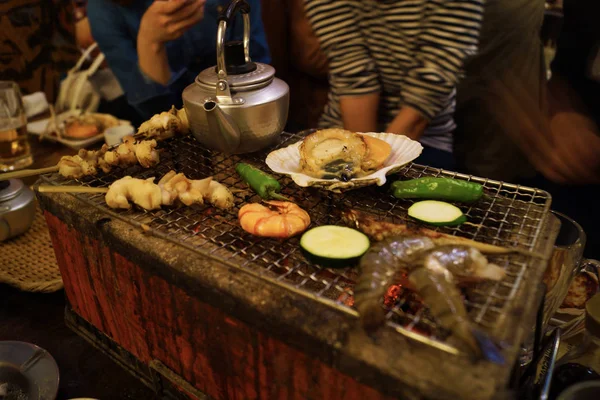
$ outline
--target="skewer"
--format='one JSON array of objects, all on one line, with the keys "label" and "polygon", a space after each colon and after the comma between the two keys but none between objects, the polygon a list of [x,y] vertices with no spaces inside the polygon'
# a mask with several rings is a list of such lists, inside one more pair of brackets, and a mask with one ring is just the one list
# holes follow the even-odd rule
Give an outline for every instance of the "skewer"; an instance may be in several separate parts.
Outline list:
[{"label": "skewer", "polygon": [[36,169],[27,169],[0,174],[0,181],[11,179],[18,179],[26,177],[56,172],[60,169],[57,165],[54,166]]},{"label": "skewer", "polygon": [[538,252],[523,249],[514,247],[509,248],[480,242],[475,240],[443,233],[422,227],[410,227],[405,224],[399,224],[377,220],[373,217],[363,212],[357,210],[347,209],[342,212],[342,219],[348,224],[376,240],[382,240],[386,237],[401,234],[415,234],[425,236],[431,239],[438,245],[462,245],[472,247],[480,251],[485,254],[492,255],[518,254],[530,257],[542,259],[546,259],[546,257]]},{"label": "skewer", "polygon": [[73,186],[59,186],[45,185],[41,185],[36,189],[41,193],[107,193],[110,188],[98,187]]}]

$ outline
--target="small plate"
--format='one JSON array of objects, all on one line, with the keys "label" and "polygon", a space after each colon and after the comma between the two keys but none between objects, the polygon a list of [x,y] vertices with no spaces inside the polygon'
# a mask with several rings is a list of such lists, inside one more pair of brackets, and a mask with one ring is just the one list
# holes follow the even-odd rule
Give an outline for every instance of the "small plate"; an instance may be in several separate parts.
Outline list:
[{"label": "small plate", "polygon": [[318,187],[338,193],[348,190],[368,186],[375,184],[381,186],[385,184],[387,175],[397,172],[403,167],[417,158],[421,153],[423,148],[420,143],[405,136],[387,133],[378,133],[368,132],[359,134],[372,136],[389,143],[392,149],[391,153],[382,168],[366,176],[352,179],[347,182],[334,179],[321,179],[308,176],[301,171],[299,146],[303,143],[301,141],[270,153],[265,160],[270,169],[277,173],[289,175],[294,182],[302,187]]},{"label": "small plate", "polygon": [[[27,129],[30,134],[41,136],[43,135],[43,138],[51,141],[60,143],[75,150],[86,148],[96,143],[104,140],[104,132],[101,132],[96,135],[89,138],[79,139],[60,138],[54,134],[44,135],[47,126],[51,118],[47,118],[33,122],[27,123]],[[129,121],[119,119],[120,125],[132,125]],[[66,112],[57,116],[60,119],[70,112]]]},{"label": "small plate", "polygon": [[55,400],[59,385],[59,369],[53,357],[45,350],[33,344],[15,341],[0,341],[0,398],[47,400]]}]

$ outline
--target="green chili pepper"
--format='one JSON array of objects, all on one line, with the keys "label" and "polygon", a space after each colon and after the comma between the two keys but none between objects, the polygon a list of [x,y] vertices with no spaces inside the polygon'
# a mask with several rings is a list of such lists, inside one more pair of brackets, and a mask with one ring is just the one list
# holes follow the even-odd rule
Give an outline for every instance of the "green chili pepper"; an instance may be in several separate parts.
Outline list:
[{"label": "green chili pepper", "polygon": [[395,181],[391,186],[395,197],[401,199],[411,198],[441,200],[463,202],[471,202],[476,201],[482,197],[483,193],[483,186],[478,183],[455,179],[447,178],[426,177],[405,181]]},{"label": "green chili pepper", "polygon": [[249,186],[264,200],[270,200],[274,199],[279,200],[290,201],[287,197],[283,196],[278,193],[281,189],[279,182],[272,176],[250,165],[243,163],[238,163],[236,166],[236,171]]}]

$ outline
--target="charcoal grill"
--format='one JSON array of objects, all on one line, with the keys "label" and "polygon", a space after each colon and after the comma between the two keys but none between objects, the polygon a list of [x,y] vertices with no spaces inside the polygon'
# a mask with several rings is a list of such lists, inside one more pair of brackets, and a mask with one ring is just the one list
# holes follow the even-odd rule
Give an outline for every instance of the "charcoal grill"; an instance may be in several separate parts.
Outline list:
[{"label": "charcoal grill", "polygon": [[[356,269],[326,269],[309,263],[299,250],[299,237],[283,241],[252,236],[241,229],[237,221],[237,212],[241,203],[261,201],[240,179],[234,168],[238,161],[250,162],[268,171],[264,161],[267,152],[241,156],[229,156],[203,149],[192,137],[178,137],[161,143],[161,163],[150,171],[135,167],[74,181],[66,179],[56,174],[42,177],[43,183],[55,185],[82,185],[94,187],[106,187],[126,174],[139,178],[160,177],[173,169],[195,180],[210,176],[234,189],[236,207],[228,212],[204,206],[180,207],[149,211],[134,208],[130,210],[113,210],[106,206],[103,194],[73,194],[77,201],[88,206],[101,215],[120,220],[144,233],[170,242],[193,253],[258,279],[265,285],[272,285],[302,299],[307,306],[319,304],[323,309],[339,313],[356,330],[357,311],[346,304],[357,276]],[[469,222],[458,227],[437,229],[444,232],[499,246],[515,247],[548,256],[553,240],[549,210],[551,199],[549,194],[541,190],[474,177],[410,163],[397,174],[411,179],[425,176],[443,176],[479,182],[484,186],[484,198],[464,210]],[[515,360],[524,335],[530,332],[535,305],[541,294],[537,284],[541,279],[546,263],[544,258],[521,255],[491,256],[493,262],[506,268],[505,280],[472,288],[467,295],[467,305],[472,321],[503,344],[505,354],[511,363]],[[429,395],[425,385],[430,385],[442,397],[464,392],[482,398],[491,396],[505,385],[512,365],[494,366],[484,363],[474,363],[462,356],[443,331],[429,315],[426,307],[410,307],[408,298],[402,297],[387,311],[387,327],[384,336],[399,335],[408,339],[415,358],[421,352],[430,354],[433,359],[455,358],[454,365],[463,370],[466,381],[471,381],[474,389],[450,388],[457,382],[446,382],[451,375],[434,376],[441,370],[414,371],[415,377],[406,376],[399,380],[410,384],[412,379],[421,379],[424,383],[414,392]],[[366,211],[388,221],[409,223],[406,212],[412,201],[392,198],[387,187],[370,187],[338,194],[311,188],[300,188],[287,178],[281,178],[282,194],[293,199],[312,216],[312,226],[341,223],[340,210],[351,208]],[[295,134],[283,133],[280,142],[275,148],[284,147],[302,139],[306,132]],[[361,362],[368,364],[379,364],[364,353]],[[379,387],[379,391],[397,394],[401,389]],[[357,333],[373,345],[378,346],[377,340]],[[333,345],[339,352],[343,344],[338,340]]]}]

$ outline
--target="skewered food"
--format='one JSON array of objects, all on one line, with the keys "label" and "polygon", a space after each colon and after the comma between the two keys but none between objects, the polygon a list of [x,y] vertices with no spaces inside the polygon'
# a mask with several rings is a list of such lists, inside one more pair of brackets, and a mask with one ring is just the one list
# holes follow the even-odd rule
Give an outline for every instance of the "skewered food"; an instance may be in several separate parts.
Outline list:
[{"label": "skewered food", "polygon": [[393,182],[391,186],[394,197],[401,199],[413,198],[465,202],[473,202],[479,200],[483,194],[483,186],[475,182],[471,182],[457,179],[434,177],[426,177],[404,181],[399,181]]},{"label": "skewered food", "polygon": [[278,181],[270,175],[248,164],[242,163],[238,163],[236,166],[236,171],[249,186],[264,200],[276,200],[289,201],[289,199],[279,194],[281,187]]},{"label": "skewered food", "polygon": [[92,151],[81,149],[77,155],[73,156],[63,156],[58,164],[59,173],[68,178],[78,179],[84,176],[93,175],[97,173],[98,168],[107,173],[115,166],[123,167],[129,167],[138,163],[145,168],[149,168],[158,164],[159,160],[159,156],[158,152],[155,148],[157,144],[155,140],[145,140],[136,143],[132,136],[123,137],[123,143],[114,150],[108,152],[108,146],[104,145],[99,151]]},{"label": "skewered food", "polygon": [[162,204],[162,192],[160,187],[154,183],[154,178],[150,178],[145,180],[130,177],[126,176],[110,185],[109,189],[105,196],[105,200],[108,206],[112,208],[122,208],[127,209],[131,208],[130,201],[147,210],[151,210],[160,208]]},{"label": "skewered food", "polygon": [[345,227],[330,225],[326,225],[313,228],[304,233],[300,241],[300,245],[308,259],[317,264],[327,267],[336,268],[352,266],[357,263],[362,255],[369,249],[370,243],[367,236],[356,230]]},{"label": "skewered food", "polygon": [[427,237],[434,241],[437,245],[463,245],[473,247],[486,254],[507,254],[516,253],[539,258],[545,258],[540,254],[533,252],[518,248],[508,248],[492,245],[461,237],[437,232],[426,228],[418,227],[410,227],[405,224],[397,224],[385,221],[379,221],[372,215],[356,210],[349,209],[342,212],[342,220],[347,224],[361,231],[375,241],[383,240],[388,237],[403,234],[413,234]]},{"label": "skewered food", "polygon": [[164,205],[173,205],[177,200],[185,205],[202,204],[206,201],[218,208],[228,209],[234,206],[233,194],[223,185],[209,177],[201,180],[189,180],[184,174],[171,171],[160,180],[158,184],[154,183],[155,178],[140,179],[127,176],[114,182],[108,189],[105,198],[107,205],[112,208],[122,208],[127,209],[131,208],[131,202],[147,210],[157,209]]},{"label": "skewered food", "polygon": [[142,135],[146,138],[151,139],[163,140],[172,137],[177,134],[185,135],[185,134],[189,133],[189,122],[184,108],[177,110],[174,106],[168,111],[154,115],[151,119],[141,124],[137,132],[137,135]]},{"label": "skewered food", "polygon": [[444,202],[432,200],[426,200],[417,202],[410,206],[408,210],[408,215],[420,221],[431,225],[440,226],[455,226],[460,225],[467,221],[467,218],[459,208],[451,204]]},{"label": "skewered food", "polygon": [[69,178],[77,179],[86,176],[95,175],[97,172],[96,163],[89,162],[78,155],[73,156],[63,156],[58,164],[58,172],[63,176]]},{"label": "skewered food", "polygon": [[184,204],[188,206],[195,203],[200,204],[204,204],[204,198],[203,193],[207,193],[212,178],[211,177],[200,180],[190,180],[182,173],[177,173],[174,171],[170,171],[158,182],[158,186],[163,190],[163,205],[171,205],[174,201],[178,199]]},{"label": "skewered food", "polygon": [[430,238],[411,235],[400,235],[385,240],[374,245],[362,258],[360,264],[360,276],[354,290],[354,299],[363,327],[368,330],[376,330],[385,323],[385,314],[379,302],[392,282],[400,274],[406,274],[409,282],[421,297],[439,323],[452,332],[454,336],[472,355],[498,361],[502,358],[495,346],[490,346],[491,340],[475,329],[470,322],[457,284],[461,281],[501,280],[505,275],[505,270],[489,262],[477,249],[465,246],[437,246]]},{"label": "skewered food", "polygon": [[353,178],[363,176],[381,167],[391,153],[391,147],[388,143],[376,138],[351,132],[343,129],[325,129],[317,131],[306,137],[300,146],[300,162],[301,168],[304,173],[313,177],[325,179],[337,179],[347,182]]},{"label": "skewered food", "polygon": [[267,206],[257,203],[246,204],[239,211],[238,216],[241,227],[247,232],[258,236],[278,238],[289,238],[304,231],[310,224],[310,217],[307,212],[294,203],[279,201],[266,201]]},{"label": "skewered food", "polygon": [[206,193],[203,193],[203,196],[208,199],[209,203],[219,208],[224,209],[228,209],[234,206],[234,199],[233,195],[229,189],[224,185],[214,180],[211,180]]}]

